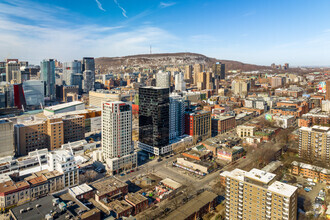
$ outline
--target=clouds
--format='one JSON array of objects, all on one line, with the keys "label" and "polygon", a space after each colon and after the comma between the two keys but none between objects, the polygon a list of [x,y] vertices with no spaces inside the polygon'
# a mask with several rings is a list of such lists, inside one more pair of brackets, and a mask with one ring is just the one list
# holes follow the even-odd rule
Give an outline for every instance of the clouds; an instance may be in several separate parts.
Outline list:
[{"label": "clouds", "polygon": [[102,4],[97,0],[95,0],[99,9],[103,11],[107,11],[102,7]]},{"label": "clouds", "polygon": [[160,2],[160,5],[158,5],[162,8],[166,8],[172,6],[176,4],[175,2],[170,2],[168,3],[164,2]]},{"label": "clouds", "polygon": [[126,15],[126,10],[122,7],[120,5],[117,0],[114,0],[114,2],[118,7],[119,8],[122,10],[122,15],[127,18],[129,17]]},{"label": "clouds", "polygon": [[[24,10],[21,5],[9,5],[1,3],[0,16],[0,60],[9,57],[16,57],[23,60],[28,60],[32,63],[37,64],[43,59],[48,58],[55,58],[64,61],[69,61],[75,59],[79,59],[84,56],[92,56],[96,57],[107,56],[122,56],[130,54],[135,54],[148,53],[150,44],[152,44],[154,52],[167,52],[178,47],[172,42],[177,42],[178,38],[162,28],[157,27],[150,24],[138,25],[132,28],[128,26],[106,26],[98,24],[80,24],[72,23],[70,17],[66,20],[62,20],[64,15],[69,16],[65,10],[57,9],[52,11],[45,8],[41,10],[34,8],[24,8],[30,12],[24,15],[20,14],[21,18],[17,19],[15,13]],[[3,13],[4,9],[1,6],[12,8],[12,13]],[[48,17],[43,19],[46,10]]]}]

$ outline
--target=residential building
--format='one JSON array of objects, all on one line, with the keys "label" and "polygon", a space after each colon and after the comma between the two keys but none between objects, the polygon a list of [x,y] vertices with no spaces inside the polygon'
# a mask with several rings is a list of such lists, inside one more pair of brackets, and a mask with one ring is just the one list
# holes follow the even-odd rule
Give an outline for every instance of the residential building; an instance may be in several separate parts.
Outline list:
[{"label": "residential building", "polygon": [[97,90],[95,91],[89,91],[89,105],[92,106],[101,108],[102,107],[102,103],[105,102],[121,101],[121,94],[106,90]]},{"label": "residential building", "polygon": [[329,156],[330,144],[330,129],[329,127],[325,127],[317,126],[316,125],[312,127],[303,127],[299,129],[299,157],[309,159],[316,161],[322,161],[328,163],[330,158]]},{"label": "residential building", "polygon": [[49,59],[47,60],[43,60],[40,65],[41,69],[40,81],[41,79],[45,84],[45,97],[49,98],[50,100],[54,100],[56,99],[56,95],[55,76],[55,63],[53,59]]},{"label": "residential building", "polygon": [[130,169],[137,167],[137,154],[134,150],[132,139],[132,113],[131,106],[123,102],[116,101],[118,102],[107,102],[103,103],[102,114],[102,149],[103,159],[107,162],[107,167],[113,175],[124,171]]},{"label": "residential building", "polygon": [[204,71],[205,67],[205,65],[201,64],[195,64],[193,67],[194,76],[193,77],[194,80],[193,81],[194,85],[197,85],[199,74],[200,73]]},{"label": "residential building", "polygon": [[13,156],[14,154],[14,131],[13,122],[8,119],[0,119],[0,157]]},{"label": "residential building", "polygon": [[185,133],[193,137],[194,140],[198,142],[199,141],[203,141],[211,137],[211,112],[207,111],[198,111],[194,112],[189,112],[185,114]]},{"label": "residential building", "polygon": [[276,103],[276,106],[271,109],[271,113],[273,114],[290,115],[297,117],[301,117],[304,114],[308,113],[309,109],[309,106],[307,102],[306,101],[294,100],[281,100]]},{"label": "residential building", "polygon": [[166,153],[171,152],[171,148],[172,147],[168,146],[169,142],[169,101],[169,89],[165,88],[155,87],[143,87],[139,89],[139,147],[144,150],[153,154],[162,155]]},{"label": "residential building", "polygon": [[148,208],[148,199],[139,193],[128,193],[125,197],[125,201],[129,203],[129,204],[133,206],[133,210],[132,214],[135,215],[136,215]]},{"label": "residential building", "polygon": [[27,80],[29,81],[24,81],[22,84],[25,98],[27,107],[28,106],[40,106],[40,108],[43,108],[44,104],[44,82],[39,80]]},{"label": "residential building", "polygon": [[184,80],[184,74],[180,72],[179,74],[178,72],[175,76],[175,90],[177,91],[181,91],[181,92],[186,90],[186,84]]},{"label": "residential building", "polygon": [[314,180],[312,181],[316,181],[327,184],[330,184],[330,170],[325,168],[316,166],[309,164],[304,163],[295,161],[294,160],[291,164],[292,166],[291,173],[297,175],[303,176],[305,178],[309,178]]},{"label": "residential building", "polygon": [[286,129],[292,126],[293,126],[296,121],[296,118],[294,116],[290,115],[273,115],[272,118],[273,120],[275,125],[284,129]]},{"label": "residential building", "polygon": [[220,134],[222,134],[236,127],[236,121],[235,116],[215,116],[217,117],[212,117],[211,122],[212,136],[216,136]]},{"label": "residential building", "polygon": [[249,137],[254,136],[255,130],[256,132],[256,127],[252,126],[239,125],[238,127],[237,125],[236,131],[238,136],[242,138],[245,137]]},{"label": "residential building", "polygon": [[193,77],[192,74],[193,70],[192,65],[186,65],[185,68],[184,75],[184,79],[190,83],[194,82],[193,81]]},{"label": "residential building", "polygon": [[115,196],[117,198],[123,198],[128,192],[128,184],[125,183],[114,177],[106,177],[108,178],[103,178],[94,182],[89,186],[92,186],[95,190],[95,200],[98,202],[106,200],[106,201],[111,199],[111,198]]},{"label": "residential building", "polygon": [[235,161],[240,158],[244,156],[246,152],[245,151],[243,148],[244,147],[235,146],[233,147],[222,147],[218,149],[217,150],[217,157],[222,160],[229,162],[231,162]]},{"label": "residential building", "polygon": [[270,83],[272,88],[276,88],[284,86],[286,78],[284,77],[273,77],[272,76],[271,81]]},{"label": "residential building", "polygon": [[308,112],[310,113],[304,114],[303,113],[302,117],[298,119],[298,126],[301,127],[310,127],[314,125],[318,125],[323,126],[330,124],[330,116],[329,114],[325,112],[320,112],[314,113]]},{"label": "residential building", "polygon": [[322,104],[321,105],[322,111],[329,113],[330,113],[330,100],[322,100]]},{"label": "residential building", "polygon": [[73,142],[81,140],[85,138],[85,117],[82,115],[65,115],[67,116],[62,116],[61,119],[63,121],[63,125],[64,143],[66,143]]},{"label": "residential building", "polygon": [[156,86],[162,88],[170,88],[171,84],[171,76],[170,72],[166,72],[160,71],[156,74]]},{"label": "residential building", "polygon": [[169,140],[172,140],[184,134],[185,126],[184,127],[185,119],[185,104],[184,99],[183,97],[179,95],[171,94],[169,98],[169,109],[170,107],[169,114]]},{"label": "residential building", "polygon": [[248,96],[247,95],[250,89],[250,83],[249,81],[239,80],[233,80],[231,85],[232,91],[235,95],[238,95],[242,97]]},{"label": "residential building", "polygon": [[226,172],[226,207],[225,211],[226,219],[291,219],[297,219],[297,187],[284,183],[275,180],[276,176],[275,174],[267,172],[257,169],[253,169],[248,172],[238,169],[236,169],[230,172]]},{"label": "residential building", "polygon": [[17,83],[21,83],[21,79],[20,68],[21,66],[19,62],[17,61],[10,61],[6,63],[6,82],[12,83],[11,82]]}]

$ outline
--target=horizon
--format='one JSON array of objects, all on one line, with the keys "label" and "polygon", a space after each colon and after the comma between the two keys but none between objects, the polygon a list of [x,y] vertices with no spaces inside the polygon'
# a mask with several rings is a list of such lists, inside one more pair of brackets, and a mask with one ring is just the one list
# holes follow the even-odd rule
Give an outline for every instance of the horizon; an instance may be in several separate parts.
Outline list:
[{"label": "horizon", "polygon": [[17,58],[38,65],[42,59],[53,58],[63,62],[79,59],[86,56],[101,57],[118,57],[148,54],[151,46],[153,54],[188,52],[200,54],[221,60],[229,60],[258,65],[268,66],[272,63],[280,64],[288,63],[292,66],[330,67],[330,28],[326,21],[330,18],[328,13],[330,6],[327,1],[323,0],[316,2],[305,0],[299,0],[267,2],[261,0],[251,1],[237,0],[228,2],[224,0],[194,1],[158,1],[144,0],[137,3],[131,0],[81,0],[78,5],[74,1],[8,0],[0,0],[0,46],[1,50],[0,59],[11,58]]}]

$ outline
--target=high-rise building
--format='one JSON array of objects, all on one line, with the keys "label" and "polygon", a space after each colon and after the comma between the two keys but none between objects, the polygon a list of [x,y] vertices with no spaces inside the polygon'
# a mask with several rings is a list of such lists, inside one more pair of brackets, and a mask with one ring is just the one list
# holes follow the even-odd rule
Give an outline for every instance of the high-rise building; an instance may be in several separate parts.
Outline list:
[{"label": "high-rise building", "polygon": [[95,62],[93,57],[84,57],[82,63],[83,81],[83,90],[86,94],[87,93],[90,91],[94,90],[95,76]]},{"label": "high-rise building", "polygon": [[102,108],[102,147],[103,159],[106,161],[108,168],[113,175],[135,167],[137,166],[137,154],[134,150],[132,139],[132,111],[130,105],[120,101],[115,102],[104,102]]},{"label": "high-rise building", "polygon": [[175,90],[178,91],[185,91],[186,89],[186,84],[184,80],[184,74],[180,72],[181,73],[177,73],[175,76]]},{"label": "high-rise building", "polygon": [[250,83],[249,81],[237,80],[233,80],[232,83],[232,90],[235,95],[239,95],[239,96],[243,97],[247,96],[248,92],[250,89]]},{"label": "high-rise building", "polygon": [[219,62],[218,62],[214,64],[212,68],[213,73],[215,74],[215,78],[221,79],[225,79],[225,64],[223,64]]},{"label": "high-rise building", "polygon": [[225,178],[226,192],[226,206],[225,213],[227,220],[236,219],[280,219],[293,220],[297,219],[297,187],[284,183],[275,180],[276,174],[271,173],[257,169],[253,169],[248,172],[240,169],[236,169],[230,172],[225,171],[222,177]]},{"label": "high-rise building", "polygon": [[330,100],[330,80],[329,80],[327,81],[326,82],[326,95],[325,99],[328,100]]},{"label": "high-rise building", "polygon": [[187,65],[185,66],[184,79],[186,80],[191,83],[192,83],[193,80],[192,73],[193,70],[192,65]]},{"label": "high-rise building", "polygon": [[20,68],[20,63],[19,63],[15,61],[11,61],[6,63],[6,81],[10,83],[10,82],[14,81],[16,83],[21,83]]},{"label": "high-rise building", "polygon": [[282,87],[285,83],[286,79],[285,77],[272,77],[271,80],[271,87],[274,88]]},{"label": "high-rise building", "polygon": [[156,74],[156,85],[157,87],[166,88],[170,88],[170,82],[171,76],[170,72],[166,72],[160,71]]},{"label": "high-rise building", "polygon": [[323,161],[327,163],[329,163],[330,155],[329,157],[330,143],[330,128],[328,127],[316,126],[316,125],[312,127],[303,127],[299,129],[299,157],[309,159],[316,161]]},{"label": "high-rise building", "polygon": [[143,87],[139,89],[139,147],[143,150],[158,155],[162,155],[171,151],[172,150],[170,146],[168,146],[169,142],[169,89],[165,88],[155,87]]},{"label": "high-rise building", "polygon": [[44,81],[45,85],[45,96],[49,98],[50,100],[54,100],[56,99],[56,95],[55,76],[55,64],[53,59],[49,59],[47,60],[43,60],[41,63],[41,71],[40,80]]},{"label": "high-rise building", "polygon": [[205,67],[203,64],[196,64],[193,66],[194,72],[194,80],[193,82],[196,86],[198,82],[199,73],[203,72]]},{"label": "high-rise building", "polygon": [[75,60],[71,62],[64,62],[63,65],[63,79],[66,85],[76,85],[73,83],[76,83],[77,85],[77,83],[73,81],[77,81],[74,78],[75,75],[83,73],[82,72],[82,66],[81,61]]},{"label": "high-rise building", "polygon": [[0,119],[0,157],[11,156],[15,155],[14,154],[14,129],[12,121],[11,121],[7,119]]},{"label": "high-rise building", "polygon": [[29,106],[39,106],[42,108],[44,105],[44,82],[39,80],[30,80],[22,82],[26,103]]},{"label": "high-rise building", "polygon": [[212,72],[206,72],[206,76],[205,87],[206,89],[211,90],[209,89],[213,90],[213,84],[212,80],[213,82],[212,77]]},{"label": "high-rise building", "polygon": [[185,102],[183,97],[179,95],[173,94],[169,96],[170,107],[170,111],[169,115],[170,119],[169,124],[170,129],[169,132],[169,139],[172,140],[184,134],[185,126],[184,127],[185,119]]}]

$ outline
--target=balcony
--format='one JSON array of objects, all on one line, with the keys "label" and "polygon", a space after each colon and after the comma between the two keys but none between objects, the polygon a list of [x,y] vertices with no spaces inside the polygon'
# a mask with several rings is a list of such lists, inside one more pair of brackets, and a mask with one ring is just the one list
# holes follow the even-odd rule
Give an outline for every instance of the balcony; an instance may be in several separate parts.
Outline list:
[{"label": "balcony", "polygon": [[239,194],[243,194],[243,192],[241,191],[239,191]]},{"label": "balcony", "polygon": [[240,199],[238,201],[241,203],[244,201]]},{"label": "balcony", "polygon": [[243,189],[244,188],[240,186],[239,189],[240,190],[242,191]]},{"label": "balcony", "polygon": [[239,186],[243,186],[244,184],[241,182],[239,182]]},{"label": "balcony", "polygon": [[237,196],[240,198],[238,199],[243,199],[243,196],[241,195]]},{"label": "balcony", "polygon": [[271,218],[271,215],[266,214],[266,218],[269,219]]},{"label": "balcony", "polygon": [[244,205],[240,203],[238,205],[242,207]]},{"label": "balcony", "polygon": [[266,205],[271,206],[272,204],[272,203],[267,201],[266,204]]}]

